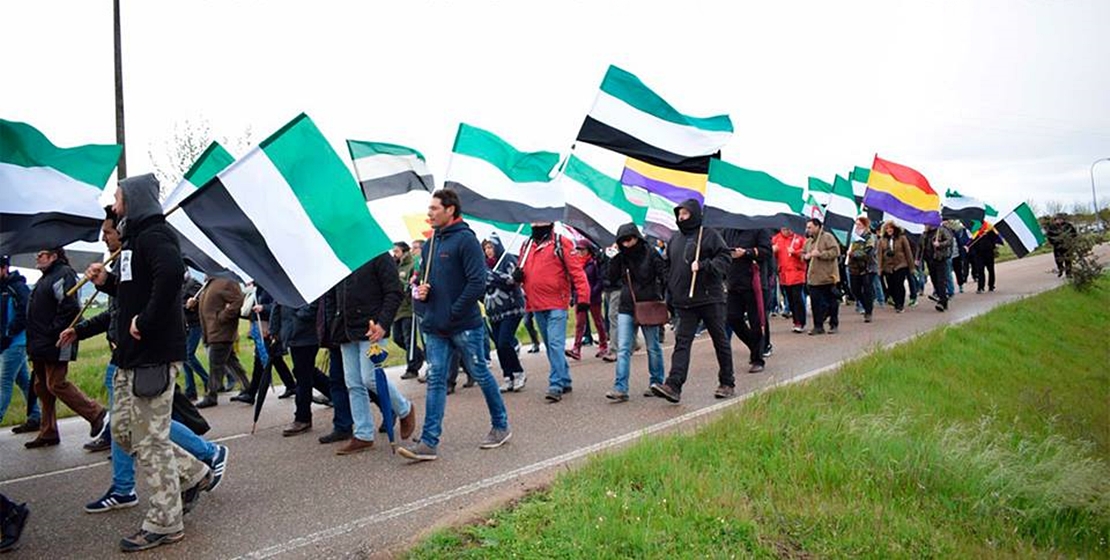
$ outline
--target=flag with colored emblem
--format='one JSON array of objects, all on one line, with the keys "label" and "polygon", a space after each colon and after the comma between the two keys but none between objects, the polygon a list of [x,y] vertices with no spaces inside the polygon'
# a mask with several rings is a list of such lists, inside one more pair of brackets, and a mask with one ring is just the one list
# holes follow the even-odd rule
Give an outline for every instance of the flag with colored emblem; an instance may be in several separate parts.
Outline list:
[{"label": "flag with colored emblem", "polygon": [[433,177],[422,154],[415,149],[387,143],[348,140],[347,144],[359,183],[368,208],[372,216],[393,241],[409,241],[420,238],[419,233],[425,225],[430,194],[435,190]]},{"label": "flag with colored emblem", "polygon": [[10,255],[63,246],[78,240],[97,241],[105,214],[99,198],[108,179],[118,163],[121,147],[117,145],[87,145],[70,148],[58,148],[38,130],[28,124],[0,119],[0,253]]},{"label": "flag with colored emblem", "polygon": [[269,292],[279,304],[298,307],[313,301],[366,262],[390,249],[392,242],[368,211],[362,193],[345,165],[309,117],[301,114],[181,202],[180,206],[198,227],[229,257]]}]

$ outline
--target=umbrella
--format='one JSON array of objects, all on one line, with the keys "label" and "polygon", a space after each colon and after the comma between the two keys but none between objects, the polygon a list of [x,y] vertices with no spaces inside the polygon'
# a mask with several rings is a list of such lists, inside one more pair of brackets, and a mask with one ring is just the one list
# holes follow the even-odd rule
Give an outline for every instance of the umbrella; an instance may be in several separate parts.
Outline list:
[{"label": "umbrella", "polygon": [[262,335],[260,316],[256,313],[256,320],[251,322],[249,335],[254,341],[256,355],[262,367],[260,373],[259,383],[255,397],[255,403],[252,429],[251,433],[254,435],[267,392],[271,384],[270,357],[265,342]]},{"label": "umbrella", "polygon": [[[388,395],[388,380],[384,369],[384,365],[388,357],[388,352],[375,342],[366,353],[374,365],[375,385],[378,393],[383,397]],[[383,423],[392,449],[395,453],[396,447],[394,429],[394,413],[390,399],[381,397],[379,405],[383,418]]]}]

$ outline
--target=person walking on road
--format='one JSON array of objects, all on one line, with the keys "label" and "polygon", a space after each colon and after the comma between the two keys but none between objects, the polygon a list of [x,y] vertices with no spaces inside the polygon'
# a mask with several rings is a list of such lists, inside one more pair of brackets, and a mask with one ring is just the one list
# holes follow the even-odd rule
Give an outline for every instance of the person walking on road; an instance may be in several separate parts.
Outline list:
[{"label": "person walking on road", "polygon": [[236,359],[232,351],[233,343],[238,339],[238,323],[244,296],[239,284],[234,280],[226,277],[208,276],[207,285],[201,293],[198,303],[204,341],[208,348],[209,366],[209,379],[206,396],[196,405],[200,409],[218,405],[218,393],[225,377],[235,375],[242,389],[249,387],[249,381],[239,368],[232,367],[229,361]]},{"label": "person walking on road", "polygon": [[499,237],[494,233],[490,238],[482,243],[488,273],[484,304],[504,381],[501,387],[501,392],[518,392],[524,389],[526,382],[526,375],[518,357],[516,333],[524,313],[524,297],[520,285],[513,280],[513,273],[517,266],[516,255],[507,254]]},{"label": "person walking on road", "polygon": [[864,215],[860,215],[856,220],[854,229],[848,250],[848,270],[851,277],[850,282],[854,297],[863,310],[865,323],[872,323],[875,295],[874,289],[875,281],[875,276],[878,270],[878,258],[876,254],[876,242],[875,237],[871,230],[870,219]]},{"label": "person walking on road", "polygon": [[620,286],[619,292],[617,328],[617,356],[613,389],[605,397],[614,402],[626,402],[629,397],[629,381],[633,344],[638,328],[643,332],[647,346],[649,378],[649,386],[644,393],[644,397],[654,397],[650,385],[664,383],[664,357],[660,342],[661,325],[637,325],[635,314],[635,302],[661,302],[668,271],[667,262],[656,252],[650,248],[634,223],[628,223],[618,227],[617,238],[618,253],[608,263],[608,281],[615,286]]},{"label": "person walking on road", "polygon": [[920,253],[927,268],[934,292],[935,293],[928,298],[935,302],[935,309],[939,312],[945,312],[948,307],[948,264],[954,239],[949,229],[943,225],[926,225],[924,234],[922,236]]},{"label": "person walking on road", "polygon": [[17,271],[10,269],[10,257],[4,254],[0,259],[0,421],[5,417],[13,394],[14,388],[18,387],[23,393],[28,406],[28,412],[24,423],[16,428],[23,428],[24,432],[38,431],[40,424],[40,415],[37,400],[33,395],[27,357],[27,312],[30,290],[27,286],[26,279]]},{"label": "person walking on road", "polygon": [[807,239],[803,247],[803,257],[808,264],[806,280],[810,294],[814,328],[808,334],[813,335],[821,335],[826,333],[824,326],[827,319],[829,324],[828,334],[834,334],[838,331],[839,321],[839,296],[836,291],[840,280],[839,265],[840,248],[835,236],[823,228],[821,220],[812,217],[806,225]]},{"label": "person walking on road", "polygon": [[883,227],[883,233],[877,249],[879,267],[886,281],[887,291],[892,300],[896,313],[902,313],[906,302],[906,296],[907,282],[915,282],[910,276],[911,267],[914,263],[912,246],[903,229],[892,221],[887,221]]},{"label": "person walking on road", "polygon": [[749,373],[760,373],[765,369],[764,349],[769,347],[767,317],[761,302],[768,295],[762,292],[761,267],[769,266],[771,254],[771,241],[766,229],[751,229],[743,230],[730,228],[723,231],[722,235],[731,257],[727,275],[727,324],[749,350]]},{"label": "person walking on road", "polygon": [[804,236],[797,234],[787,226],[783,226],[778,233],[772,239],[772,246],[778,266],[779,280],[787,301],[793,323],[793,333],[803,333],[807,323],[807,315],[805,307],[805,287],[806,265],[802,257],[802,252],[805,240]]}]

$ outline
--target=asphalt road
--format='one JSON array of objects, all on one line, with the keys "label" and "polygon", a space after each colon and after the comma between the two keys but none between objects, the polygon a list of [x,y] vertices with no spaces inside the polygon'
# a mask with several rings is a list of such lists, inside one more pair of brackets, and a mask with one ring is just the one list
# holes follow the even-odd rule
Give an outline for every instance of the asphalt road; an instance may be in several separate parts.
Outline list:
[{"label": "asphalt road", "polygon": [[[284,439],[280,429],[292,419],[292,401],[269,397],[257,433],[250,435],[251,407],[226,401],[204,413],[214,427],[208,436],[231,447],[227,476],[219,490],[203,496],[196,510],[186,517],[186,540],[144,554],[151,558],[373,557],[395,554],[431,528],[465,520],[540,485],[585,457],[661,431],[688,428],[743,400],[715,401],[716,366],[707,335],[696,341],[690,377],[679,406],[639,395],[647,385],[646,354],[634,355],[630,402],[612,405],[603,396],[613,382],[613,366],[591,356],[571,365],[575,391],[558,404],[547,404],[543,398],[547,369],[541,354],[521,354],[530,380],[525,392],[505,395],[514,438],[500,450],[479,451],[477,444],[490,427],[479,388],[464,389],[449,398],[439,461],[414,465],[391,453],[380,435],[375,449],[343,458],[315,440],[330,428],[330,409],[316,407],[313,433]],[[88,438],[86,422],[71,419],[63,422],[61,446],[25,451],[26,437],[0,432],[0,491],[18,501],[27,501],[33,510],[22,547],[12,558],[101,558],[118,555],[117,541],[139,527],[149,491],[139,482],[140,507],[97,515],[83,513],[83,504],[100,496],[111,482],[106,454],[87,455],[80,447]],[[874,323],[864,324],[851,307],[841,307],[841,332],[835,336],[812,337],[790,333],[790,320],[772,317],[774,352],[763,374],[736,373],[739,394],[829,371],[841,361],[919,333],[981,314],[1000,304],[1059,286],[1049,254],[998,265],[998,292],[957,295],[948,313],[938,313],[925,303],[898,316],[889,308],[876,308]],[[417,405],[423,419],[424,386],[407,379],[398,386]],[[737,340],[732,343],[738,367],[746,362],[746,349]],[[668,366],[673,337],[669,332],[665,353]]]}]

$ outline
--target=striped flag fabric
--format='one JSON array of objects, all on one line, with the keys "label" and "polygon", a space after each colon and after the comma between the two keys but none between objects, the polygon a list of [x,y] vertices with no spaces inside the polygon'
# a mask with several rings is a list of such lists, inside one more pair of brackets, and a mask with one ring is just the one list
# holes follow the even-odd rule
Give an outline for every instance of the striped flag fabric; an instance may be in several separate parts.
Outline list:
[{"label": "striped flag fabric", "polygon": [[855,166],[852,172],[850,172],[849,177],[857,206],[863,205],[863,198],[865,194],[870,174],[870,169],[863,167]]},{"label": "striped flag fabric", "polygon": [[647,211],[646,204],[636,204],[629,200],[619,175],[615,176],[611,173],[623,168],[626,159],[623,155],[587,144],[581,144],[568,158],[556,182],[566,199],[565,211],[562,221],[576,229],[600,246],[608,246],[615,242],[618,228],[622,225],[631,222],[641,226],[645,223]]},{"label": "striped flag fabric", "polygon": [[12,255],[63,246],[74,241],[97,241],[104,216],[103,207],[98,200],[120,157],[121,147],[117,145],[86,145],[69,148],[58,148],[40,131],[28,124],[0,119],[0,253]]},{"label": "striped flag fabric", "polygon": [[411,226],[416,223],[420,229],[425,222],[430,195],[435,189],[434,181],[423,154],[412,148],[388,143],[347,140],[348,150],[367,206],[372,216],[393,241],[406,241],[417,239]]},{"label": "striped flag fabric", "polygon": [[213,276],[234,276],[239,280],[245,282],[251,280],[250,276],[233,262],[227,255],[223,253],[209,237],[197,227],[185,212],[176,211],[181,201],[196,191],[228,166],[234,162],[234,157],[217,142],[212,142],[187,171],[175,189],[169,193],[163,202],[163,210],[166,214],[166,221],[175,231],[179,240],[183,258],[189,266]]},{"label": "striped flag fabric", "polygon": [[965,224],[970,224],[976,222],[981,222],[985,219],[986,213],[986,206],[984,202],[976,198],[964,196],[953,190],[947,190],[943,204],[941,214],[943,219],[947,220],[952,219],[959,220]]},{"label": "striped flag fabric", "polygon": [[554,222],[563,219],[565,202],[561,190],[552,187],[552,172],[560,161],[559,154],[552,152],[522,152],[491,132],[463,123],[458,128],[444,187],[457,191],[465,215],[486,219],[517,223]]},{"label": "striped flag fabric", "polygon": [[279,304],[298,307],[313,301],[366,262],[390,249],[392,242],[370,214],[358,185],[343,162],[309,117],[302,113],[182,201],[180,206],[194,223],[229,257],[269,292]]},{"label": "striped flag fabric", "polygon": [[850,185],[843,177],[837,175],[833,185],[814,177],[809,177],[809,189],[811,194],[816,193],[815,196],[818,202],[822,203],[824,210],[822,218],[825,229],[830,230],[841,243],[847,244],[848,234],[853,230],[855,220],[859,213],[859,209],[855,204]]},{"label": "striped flag fabric", "polygon": [[1034,213],[1027,203],[1023,202],[1001,220],[995,224],[995,229],[1010,246],[1018,258],[1022,258],[1039,246],[1045,243],[1046,239],[1042,229]]},{"label": "striped flag fabric", "polygon": [[785,226],[803,233],[806,219],[802,214],[805,200],[803,188],[788,185],[764,172],[745,169],[717,159],[711,159],[705,196],[704,221],[706,226],[742,229],[776,229]]},{"label": "striped flag fabric", "polygon": [[910,222],[939,226],[942,220],[940,210],[940,198],[923,175],[912,168],[882,159],[876,155],[869,176],[863,202],[869,207],[878,209]]}]

